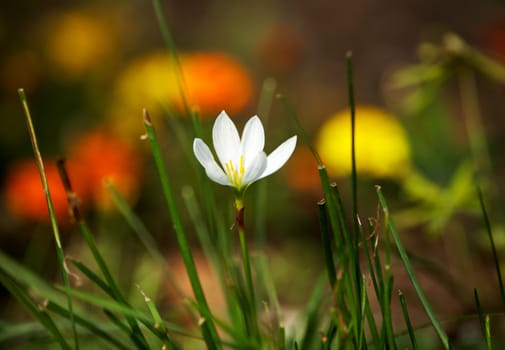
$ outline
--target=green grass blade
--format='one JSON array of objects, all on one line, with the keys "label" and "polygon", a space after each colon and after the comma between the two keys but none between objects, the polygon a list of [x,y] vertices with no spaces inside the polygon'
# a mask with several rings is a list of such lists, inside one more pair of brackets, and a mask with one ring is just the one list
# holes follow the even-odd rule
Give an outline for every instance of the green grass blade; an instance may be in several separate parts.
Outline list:
[{"label": "green grass blade", "polygon": [[[146,313],[114,300],[104,298],[91,293],[75,289],[71,289],[70,294],[76,298],[101,309],[107,310],[110,312],[116,312],[139,320],[144,323],[152,324],[152,317]],[[163,325],[172,332],[187,336],[193,337],[193,335],[185,329],[167,321],[163,321]],[[62,286],[56,286],[57,289],[63,290]]]},{"label": "green grass blade", "polygon": [[166,273],[168,280],[172,281],[172,285],[179,296],[184,296],[178,285],[168,264],[168,262],[162,254],[157,244],[152,235],[140,218],[137,216],[126,201],[117,190],[112,183],[106,182],[106,188],[112,196],[113,200],[123,217],[132,229],[146,249],[148,253],[164,271]]},{"label": "green grass blade", "polygon": [[[30,312],[32,316],[42,324],[45,328],[54,338],[58,343],[62,349],[66,350],[70,350],[71,348],[65,340],[63,336],[58,329],[50,316],[44,311],[34,304],[30,297],[20,288],[8,277],[4,273],[0,273],[0,282],[18,301],[22,305]],[[75,322],[73,325],[75,326]]]},{"label": "green grass blade", "polygon": [[[129,349],[129,348],[111,335],[111,332],[107,332],[98,327],[96,322],[91,321],[87,319],[82,316],[75,314],[75,322],[80,326],[89,330],[93,334],[98,337],[108,342],[116,348],[125,350]],[[68,319],[71,317],[68,311],[59,305],[53,302],[48,302],[47,307],[48,310]]]},{"label": "green grass blade", "polygon": [[325,291],[326,278],[323,274],[317,281],[311,295],[308,300],[308,302],[303,314],[304,314],[306,320],[303,333],[300,342],[299,349],[312,349],[319,340],[319,328],[322,320],[321,313],[321,309],[325,299],[324,295]]},{"label": "green grass blade", "polygon": [[[352,54],[351,52],[347,52],[346,56],[347,70],[347,76],[348,90],[351,125],[351,175],[352,197],[352,201],[353,225],[355,237],[355,244],[358,245],[359,241],[357,217],[358,213],[357,184],[356,152],[356,144],[355,140],[356,134],[356,125],[354,88]],[[357,277],[361,280],[361,276]],[[358,268],[357,272],[359,272]]]},{"label": "green grass blade", "polygon": [[114,294],[110,288],[105,281],[104,281],[97,275],[81,262],[72,259],[68,260],[78,269],[89,279],[107,294],[112,297],[114,297]]},{"label": "green grass blade", "polygon": [[399,290],[398,293],[403,315],[407,328],[412,347],[413,350],[417,350],[419,349],[415,335],[415,332],[411,322],[404,294]]},{"label": "green grass blade", "polygon": [[[268,193],[267,191],[268,181],[260,181],[255,186],[256,193],[255,210],[255,242],[257,247],[259,248],[264,246],[266,233],[266,217],[268,205],[267,197]],[[276,88],[276,81],[271,78],[267,78],[263,82],[258,105],[258,114],[262,120],[264,127],[267,128],[272,104]]]},{"label": "green grass blade", "polygon": [[169,28],[167,24],[168,23],[163,11],[163,8],[160,0],[154,0],[152,1],[156,18],[164,41],[175,62],[175,72],[176,80],[186,115],[189,118],[191,118],[192,114],[185,92],[185,84],[182,71],[180,62],[176,47],[175,42],[170,32]]},{"label": "green grass blade", "polygon": [[[362,301],[361,289],[362,275],[360,265],[360,251],[359,247],[360,237],[359,233],[358,212],[357,178],[356,155],[356,144],[355,140],[356,136],[356,124],[355,107],[354,86],[353,69],[352,54],[349,50],[346,55],[347,71],[347,80],[349,101],[351,125],[351,175],[352,197],[352,219],[354,239],[353,253],[352,255],[354,267],[353,269],[357,294],[357,299]],[[358,333],[360,333],[357,337],[362,338],[364,329],[361,316],[356,318]],[[363,314],[363,310],[361,308],[362,303],[355,305],[361,307],[356,314]]]},{"label": "green grass blade", "polygon": [[375,348],[378,349],[382,348],[381,344],[381,339],[377,329],[377,323],[370,307],[369,299],[367,297],[364,310],[369,330],[372,337],[372,340]]},{"label": "green grass blade", "polygon": [[442,343],[445,349],[450,349],[449,339],[441,324],[428,301],[416,276],[405,249],[395,228],[393,222],[389,218],[389,210],[385,199],[379,186],[377,186],[377,192],[380,204],[383,210],[386,219],[386,223],[390,232],[404,266],[415,290],[417,295],[420,300],[422,305]]},{"label": "green grass blade", "polygon": [[487,349],[490,350],[492,349],[491,333],[490,322],[490,316],[488,315],[486,315],[485,320],[485,336]]},{"label": "green grass blade", "polygon": [[329,230],[327,217],[326,212],[327,206],[325,201],[322,200],[317,203],[319,211],[319,215],[320,229],[322,236],[322,241],[327,273],[330,284],[332,291],[335,287],[336,281],[336,271],[335,264],[331,247],[331,241],[329,235]]},{"label": "green grass blade", "polygon": [[[56,216],[49,187],[45,173],[44,166],[37,140],[34,126],[24,89],[18,89],[18,92],[26,119],[29,134],[32,145],[45,196],[50,218],[52,229],[54,235],[56,246],[57,255],[63,281],[66,288],[69,289],[70,285],[67,268],[65,264],[65,257],[61,242]],[[74,320],[71,316],[71,321],[74,340],[74,346],[76,350],[79,350],[79,345],[77,333]],[[67,303],[69,311],[72,314],[73,307],[71,298],[67,293]]]},{"label": "green grass blade", "polygon": [[167,331],[162,325],[163,321],[158,310],[156,306],[150,297],[149,297],[138,287],[140,292],[142,295],[150,313],[154,321],[154,329],[160,331],[155,334],[163,341],[162,349],[175,350],[178,348],[172,339],[168,335]]},{"label": "green grass blade", "polygon": [[278,339],[279,337],[278,349],[281,350],[285,350],[286,348],[286,336],[285,327],[281,325],[278,330],[279,334]]},{"label": "green grass blade", "polygon": [[485,205],[482,193],[479,187],[478,190],[478,195],[483,217],[484,222],[488,236],[491,248],[492,255],[494,263],[498,281],[500,293],[501,300],[505,312],[505,292],[500,265],[495,245],[490,222]]},{"label": "green grass blade", "polygon": [[[60,305],[62,298],[61,292],[55,290],[44,281],[23,266],[19,264],[1,251],[0,252],[0,268],[13,279],[34,291],[43,298],[48,300],[48,309],[52,311],[51,304],[57,305],[62,309]],[[65,310],[66,314],[65,317],[70,319],[76,310],[71,313]],[[76,323],[79,323],[79,316],[83,319],[90,316],[80,316],[76,313]],[[74,305],[74,309],[79,306],[80,305]],[[85,314],[83,309],[80,313]],[[68,295],[71,295],[71,291],[69,291]]]},{"label": "green grass blade", "polygon": [[0,250],[0,270],[2,270],[13,279],[27,287],[32,289],[45,298],[50,300],[57,301],[61,301],[61,293],[56,291],[44,281],[27,268],[23,266]]},{"label": "green grass blade", "polygon": [[130,338],[130,340],[136,344],[137,342],[132,333],[128,325],[112,312],[109,310],[104,308],[102,311],[112,323],[115,327],[121,331]]},{"label": "green grass blade", "polygon": [[189,186],[184,186],[181,191],[182,197],[188,213],[194,226],[197,236],[205,256],[215,267],[219,267],[219,259],[216,247],[211,240],[210,235],[199,208],[198,203],[193,187]]},{"label": "green grass blade", "polygon": [[[104,259],[98,249],[95,243],[92,235],[85,221],[81,220],[79,226],[84,237],[100,270],[104,277],[111,292],[111,297],[119,302],[127,305],[126,301],[122,295],[111,274]],[[148,348],[147,342],[135,319],[130,317],[126,317],[130,325],[132,333],[132,339],[135,339],[137,347],[141,349]]]},{"label": "green grass blade", "polygon": [[[80,214],[76,199],[75,193],[73,191],[68,173],[65,165],[65,161],[62,159],[58,161],[58,170],[64,187],[67,194],[67,198],[74,217],[96,262],[107,283],[107,286],[110,291],[110,296],[114,299],[126,305],[127,303],[116,284],[109,270],[105,261],[95,243],[92,235],[86,223]],[[131,329],[131,338],[139,349],[143,349],[148,348],[148,344],[137,322],[134,318],[126,317]],[[106,285],[97,277],[95,278],[89,269],[85,269],[93,279],[94,277],[102,286]]]},{"label": "green grass blade", "polygon": [[296,113],[293,108],[287,100],[282,94],[277,94],[276,97],[281,103],[288,114],[294,122],[301,137],[309,149],[317,163],[319,167],[323,167],[323,163],[320,157],[307,133],[303,127]]},{"label": "green grass blade", "polygon": [[[484,315],[481,305],[477,289],[475,287],[474,292],[474,298],[478,315],[480,325],[481,329],[482,332],[486,342],[487,349],[490,350],[492,347],[489,329],[489,315]],[[489,332],[489,336],[488,338],[488,334]]]},{"label": "green grass blade", "polygon": [[126,201],[117,190],[111,182],[107,181],[105,184],[106,189],[110,194],[116,206],[126,221],[135,233],[150,255],[155,261],[163,266],[166,266],[166,260],[160,252],[156,242],[147,228],[137,215],[134,212]]},{"label": "green grass blade", "polygon": [[281,309],[280,304],[278,299],[278,295],[271,271],[270,267],[268,265],[267,257],[263,255],[259,255],[256,260],[256,270],[258,274],[261,279],[259,284],[264,288],[266,293],[269,306],[272,308],[274,313],[276,322],[279,322],[281,313]]},{"label": "green grass blade", "polygon": [[258,317],[256,300],[256,296],[253,279],[251,266],[249,252],[245,235],[245,230],[240,224],[238,226],[240,245],[242,255],[242,259],[246,283],[247,290],[247,301],[248,305],[247,307],[249,315],[251,319],[249,332],[252,336],[256,338],[260,341],[261,340],[258,322]]},{"label": "green grass blade", "polygon": [[222,349],[222,345],[217,333],[213,320],[212,314],[207,303],[198,275],[192,254],[182,224],[175,201],[163,159],[154,128],[148,115],[147,110],[144,110],[144,124],[148,138],[150,142],[153,155],[161,183],[163,192],[175,232],[179,247],[186,269],[196,300],[203,316],[209,324],[209,337],[204,338],[208,347],[215,345],[218,349]]},{"label": "green grass blade", "polygon": [[198,204],[198,200],[192,187],[190,186],[184,186],[181,192],[188,213],[194,226],[197,236],[205,256],[207,260],[211,262],[217,274],[227,305],[227,309],[230,319],[234,325],[240,325],[242,320],[241,312],[238,309],[238,302],[236,295],[230,290],[229,285],[230,282],[227,273],[226,265],[230,259],[222,258],[218,247],[212,241],[208,227],[206,225]]}]

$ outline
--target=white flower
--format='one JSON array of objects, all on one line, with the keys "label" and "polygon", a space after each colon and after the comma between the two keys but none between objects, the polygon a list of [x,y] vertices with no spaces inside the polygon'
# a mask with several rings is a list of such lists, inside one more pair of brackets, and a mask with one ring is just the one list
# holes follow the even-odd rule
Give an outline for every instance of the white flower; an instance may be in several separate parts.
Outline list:
[{"label": "white flower", "polygon": [[222,185],[235,187],[240,193],[252,183],[273,173],[282,167],[290,157],[295,149],[297,137],[293,136],[280,145],[268,157],[263,150],[265,139],[263,126],[258,116],[251,117],[246,124],[241,138],[232,120],[223,110],[217,118],[213,127],[213,140],[214,148],[221,166],[216,161],[208,146],[200,138],[195,138],[193,145],[193,150],[197,159],[205,169],[206,173],[211,180]]}]

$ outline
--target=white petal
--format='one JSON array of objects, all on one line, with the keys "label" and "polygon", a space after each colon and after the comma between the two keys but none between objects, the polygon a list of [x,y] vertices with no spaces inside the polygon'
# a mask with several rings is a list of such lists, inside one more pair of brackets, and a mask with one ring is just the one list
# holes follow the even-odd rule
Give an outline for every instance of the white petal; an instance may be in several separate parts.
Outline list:
[{"label": "white petal", "polygon": [[262,151],[253,156],[253,157],[249,167],[245,169],[245,173],[241,183],[246,184],[252,183],[260,178],[267,166],[267,155]]},{"label": "white petal", "polygon": [[200,139],[196,138],[193,143],[193,150],[195,155],[197,159],[204,168],[208,177],[215,182],[224,185],[230,185],[227,177],[223,171],[218,165],[213,156],[208,146]]},{"label": "white petal", "polygon": [[294,151],[296,144],[297,136],[293,136],[284,142],[280,145],[268,156],[267,161],[267,165],[265,171],[261,174],[260,178],[263,178],[275,172],[281,168],[287,161],[290,157]]},{"label": "white petal", "polygon": [[235,125],[226,113],[223,110],[216,119],[213,128],[213,142],[215,151],[220,162],[223,167],[229,160],[238,161],[240,149],[240,137]]},{"label": "white petal", "polygon": [[199,138],[195,138],[193,144],[193,150],[195,155],[197,159],[204,168],[208,162],[210,162],[215,161],[213,156],[209,148],[205,143],[204,141]]},{"label": "white petal", "polygon": [[250,163],[258,153],[263,151],[265,140],[264,130],[261,121],[258,116],[254,116],[249,119],[244,128],[241,141],[241,153],[244,157],[245,164],[244,165],[247,169],[250,165]]}]

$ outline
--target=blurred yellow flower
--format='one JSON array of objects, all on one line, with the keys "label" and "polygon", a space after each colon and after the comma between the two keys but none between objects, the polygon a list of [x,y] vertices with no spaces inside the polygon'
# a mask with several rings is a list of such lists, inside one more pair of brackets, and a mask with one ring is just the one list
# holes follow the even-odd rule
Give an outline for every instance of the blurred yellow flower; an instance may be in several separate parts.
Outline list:
[{"label": "blurred yellow flower", "polygon": [[[400,178],[406,175],[410,169],[410,146],[406,132],[397,119],[380,108],[369,106],[356,106],[356,166],[359,173],[381,178]],[[322,126],[317,137],[316,144],[317,149],[330,174],[334,176],[345,176],[351,172],[351,126],[350,111],[347,109],[334,115]]]},{"label": "blurred yellow flower", "polygon": [[166,51],[160,51],[154,52],[134,60],[128,64],[119,74],[113,88],[110,107],[107,114],[116,131],[128,136],[138,135],[142,128],[141,121],[141,110],[146,107],[154,118],[162,113],[162,106],[168,104],[179,92],[172,60]]},{"label": "blurred yellow flower", "polygon": [[169,102],[178,91],[178,89],[172,61],[168,54],[164,52],[156,52],[135,60],[126,66],[115,83],[114,92],[115,101],[118,106],[122,106],[121,109],[134,109],[140,116],[140,111],[144,108],[151,110],[159,110],[160,104]]},{"label": "blurred yellow flower", "polygon": [[103,65],[104,61],[112,55],[114,51],[114,41],[112,37],[111,32],[106,23],[95,16],[82,12],[75,11],[57,15],[49,19],[45,35],[46,48],[49,61],[56,67],[53,68],[61,74],[72,77],[79,76],[86,73],[93,67]]}]

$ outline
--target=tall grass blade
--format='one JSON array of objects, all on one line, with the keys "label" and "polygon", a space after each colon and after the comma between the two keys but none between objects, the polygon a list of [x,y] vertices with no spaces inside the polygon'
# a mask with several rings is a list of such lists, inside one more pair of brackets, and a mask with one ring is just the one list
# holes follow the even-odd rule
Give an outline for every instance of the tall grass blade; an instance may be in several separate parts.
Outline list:
[{"label": "tall grass blade", "polygon": [[68,260],[78,269],[90,280],[97,286],[105,292],[105,293],[114,298],[114,294],[110,287],[108,286],[106,282],[97,275],[86,266],[82,263],[73,259]]},{"label": "tall grass blade", "polygon": [[311,349],[315,347],[315,344],[319,342],[319,328],[322,320],[321,315],[321,309],[325,299],[324,295],[325,291],[326,278],[323,274],[316,282],[316,283],[303,314],[304,314],[306,320],[302,337],[299,343],[300,344],[299,349]]},{"label": "tall grass blade", "polygon": [[170,32],[169,28],[167,24],[168,23],[163,11],[163,7],[160,0],[152,0],[153,5],[156,18],[159,27],[165,44],[170,52],[175,63],[175,72],[176,80],[186,115],[188,119],[192,116],[191,110],[185,93],[185,84],[176,45],[174,40]]},{"label": "tall grass blade", "polygon": [[[110,290],[110,296],[114,299],[124,304],[128,304],[122,295],[111,274],[104,259],[96,246],[94,239],[86,223],[80,213],[78,205],[78,198],[72,188],[71,182],[66,168],[64,159],[59,159],[57,164],[60,177],[66,192],[67,199],[70,210],[81,231],[90,250],[99,268],[107,283],[103,282],[88,269],[86,268],[81,271],[88,272],[88,276],[91,280],[95,280],[102,286]],[[148,347],[147,342],[135,319],[133,318],[127,317],[127,319],[132,331],[131,336],[139,349],[143,349]]]},{"label": "tall grass blade", "polygon": [[209,348],[215,345],[218,349],[222,349],[222,345],[217,333],[213,320],[212,314],[207,303],[203,289],[200,282],[192,254],[182,224],[175,201],[169,180],[168,174],[165,167],[154,128],[148,114],[144,108],[144,124],[158,172],[160,179],[164,196],[167,204],[180,250],[186,269],[199,309],[209,326],[209,334],[204,333],[206,343]]},{"label": "tall grass blade", "polygon": [[492,347],[491,342],[490,333],[489,331],[489,336],[488,338],[489,323],[488,321],[489,317],[488,315],[484,315],[481,305],[480,300],[477,289],[475,287],[474,292],[474,298],[478,315],[479,319],[479,321],[482,333],[486,342],[487,349],[490,350]]},{"label": "tall grass blade", "polygon": [[111,196],[116,206],[123,217],[135,233],[151,257],[162,266],[166,267],[166,260],[160,252],[156,242],[147,228],[141,220],[134,212],[126,201],[121,195],[110,181],[106,181],[105,186]]},{"label": "tall grass blade", "polygon": [[[56,216],[52,199],[44,168],[43,160],[40,151],[28,103],[24,89],[20,88],[18,92],[26,119],[29,134],[32,145],[45,196],[50,218],[52,229],[54,235],[56,246],[57,255],[63,281],[66,289],[70,289],[70,283],[67,268],[65,264],[65,257],[61,242]],[[74,346],[76,350],[79,349],[78,337],[75,324],[73,317],[71,317],[72,330],[74,338]],[[67,294],[67,306],[72,316],[73,306],[71,298],[69,294]]]},{"label": "tall grass blade", "polygon": [[179,349],[178,348],[172,339],[168,335],[167,331],[162,325],[163,321],[158,310],[156,306],[150,297],[149,297],[138,287],[140,292],[142,295],[150,313],[154,321],[154,329],[159,331],[155,333],[163,342],[162,349],[173,350]]},{"label": "tall grass blade", "polygon": [[330,285],[333,291],[335,287],[337,277],[336,276],[336,271],[335,264],[331,247],[332,246],[331,241],[329,235],[329,230],[327,216],[326,212],[327,208],[326,201],[322,200],[317,203],[319,211],[319,215],[320,229],[322,236],[322,241],[327,273]]},{"label": "tall grass blade", "polygon": [[430,320],[432,325],[439,337],[445,349],[449,349],[450,347],[449,339],[441,324],[428,301],[416,276],[405,249],[401,241],[398,233],[392,221],[389,217],[389,210],[385,199],[379,186],[376,187],[380,204],[384,213],[387,227],[390,231],[391,235],[396,246],[401,259],[418,297],[420,300],[427,315]]},{"label": "tall grass blade", "polygon": [[491,333],[490,322],[490,316],[488,315],[486,315],[485,320],[485,336],[487,349],[490,350],[492,349]]},{"label": "tall grass blade", "polygon": [[[112,336],[112,331],[106,331],[97,326],[97,323],[89,320],[89,317],[79,316],[76,312],[75,316],[75,322],[80,326],[88,330],[98,338],[100,338],[114,346],[115,348],[125,350],[130,349],[126,345],[122,344],[119,340]],[[50,301],[46,306],[48,310],[68,319],[70,318],[70,314],[66,309],[55,303]]]},{"label": "tall grass blade", "polygon": [[[266,231],[266,217],[268,204],[267,197],[267,191],[268,181],[261,181],[256,184],[255,222],[255,240],[256,246],[260,248],[264,246]],[[271,78],[267,78],[263,82],[258,105],[258,114],[262,120],[265,128],[267,128],[270,115],[270,112],[276,88],[276,81]]]},{"label": "tall grass blade", "polygon": [[[362,288],[361,285],[362,277],[360,265],[360,252],[359,247],[360,237],[359,233],[358,212],[357,179],[356,156],[356,128],[355,101],[354,86],[353,69],[352,54],[349,50],[346,55],[347,71],[347,80],[349,101],[351,125],[351,175],[352,197],[352,219],[354,239],[354,249],[353,258],[355,281],[358,301],[362,299],[361,292]],[[359,338],[363,336],[364,329],[361,317],[356,318],[358,332],[360,333]],[[363,314],[363,311],[360,307],[359,314]],[[361,306],[361,302],[356,306]]]},{"label": "tall grass blade", "polygon": [[[43,310],[39,309],[39,307],[35,305],[29,296],[21,289],[8,277],[4,273],[0,273],[0,282],[32,315],[35,319],[39,321],[54,338],[58,343],[62,349],[66,350],[70,350],[71,348],[65,340],[64,336],[60,332],[53,321],[51,317]],[[75,326],[75,321],[73,325]]]},{"label": "tall grass blade", "polygon": [[[112,294],[113,299],[125,305],[128,305],[127,301],[122,295],[111,274],[103,258],[96,245],[87,225],[83,220],[79,224],[81,231],[92,253],[94,258],[98,265],[100,270],[102,273]],[[130,326],[132,334],[132,338],[139,349],[149,348],[147,342],[135,318],[127,316],[127,320]]]},{"label": "tall grass blade", "polygon": [[295,111],[284,95],[278,93],[276,97],[281,103],[287,113],[292,119],[296,126],[299,132],[301,137],[309,149],[317,163],[319,167],[323,167],[323,163],[320,157],[307,133],[303,127]]},{"label": "tall grass blade", "polygon": [[505,312],[505,292],[500,265],[496,249],[491,226],[485,205],[482,193],[479,187],[478,190],[478,195],[483,217],[484,222],[488,236],[491,248],[492,255],[494,263],[498,281],[500,293],[501,300]]},{"label": "tall grass blade", "polygon": [[411,322],[404,294],[399,290],[398,293],[403,315],[407,328],[410,340],[412,347],[413,350],[417,350],[419,349],[416,338],[414,329]]}]

